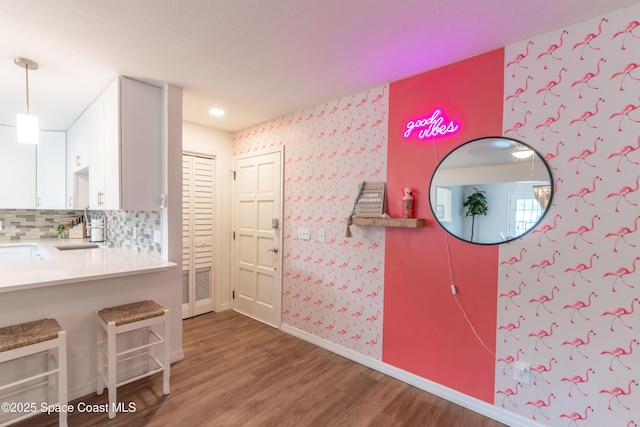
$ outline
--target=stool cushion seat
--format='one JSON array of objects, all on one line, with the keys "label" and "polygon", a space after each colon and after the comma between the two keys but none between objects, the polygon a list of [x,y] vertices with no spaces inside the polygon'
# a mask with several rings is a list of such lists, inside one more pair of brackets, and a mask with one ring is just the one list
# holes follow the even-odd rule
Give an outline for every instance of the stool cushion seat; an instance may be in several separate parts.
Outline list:
[{"label": "stool cushion seat", "polygon": [[58,333],[64,330],[55,319],[42,319],[25,323],[0,328],[0,352],[2,352],[58,338]]},{"label": "stool cushion seat", "polygon": [[98,316],[106,323],[114,322],[118,326],[155,317],[164,315],[165,308],[154,301],[148,300],[117,306],[102,309],[98,312]]}]

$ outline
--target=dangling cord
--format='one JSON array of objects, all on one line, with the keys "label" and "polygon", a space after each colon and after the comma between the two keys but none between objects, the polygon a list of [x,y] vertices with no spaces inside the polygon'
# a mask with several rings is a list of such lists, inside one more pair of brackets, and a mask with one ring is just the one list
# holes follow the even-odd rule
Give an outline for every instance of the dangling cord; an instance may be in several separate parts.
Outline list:
[{"label": "dangling cord", "polygon": [[[488,347],[478,333],[475,328],[461,304],[457,296],[457,290],[454,284],[453,277],[453,272],[450,247],[448,238],[449,234],[446,230],[444,231],[445,237],[445,242],[448,265],[449,274],[452,293],[456,302],[466,321],[477,339],[484,348],[495,358],[496,354],[491,350]],[[440,163],[436,146],[435,141],[435,137],[432,140],[433,145],[436,164],[437,165]]]}]

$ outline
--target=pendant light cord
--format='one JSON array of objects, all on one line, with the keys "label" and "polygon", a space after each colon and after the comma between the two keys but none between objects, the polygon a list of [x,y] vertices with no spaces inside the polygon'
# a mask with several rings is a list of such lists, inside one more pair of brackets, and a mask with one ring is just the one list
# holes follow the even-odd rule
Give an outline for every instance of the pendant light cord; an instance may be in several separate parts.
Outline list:
[{"label": "pendant light cord", "polygon": [[29,68],[29,64],[25,63],[26,84],[26,112],[28,116],[30,111],[29,96],[29,77],[28,79],[29,72],[28,74]]}]

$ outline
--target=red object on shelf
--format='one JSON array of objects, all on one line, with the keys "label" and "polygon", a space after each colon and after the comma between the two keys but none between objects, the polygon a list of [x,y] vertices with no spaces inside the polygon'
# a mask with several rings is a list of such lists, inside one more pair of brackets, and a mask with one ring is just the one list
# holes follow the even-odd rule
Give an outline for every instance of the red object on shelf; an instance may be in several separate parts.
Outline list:
[{"label": "red object on shelf", "polygon": [[413,193],[410,188],[406,188],[402,191],[404,191],[404,196],[402,200],[403,212],[403,218],[413,218],[414,206],[414,202]]}]

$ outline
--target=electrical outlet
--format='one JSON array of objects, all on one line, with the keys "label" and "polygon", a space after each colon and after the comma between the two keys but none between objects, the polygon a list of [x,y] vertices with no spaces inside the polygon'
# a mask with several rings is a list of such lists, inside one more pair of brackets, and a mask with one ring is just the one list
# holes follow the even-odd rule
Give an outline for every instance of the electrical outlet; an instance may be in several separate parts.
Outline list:
[{"label": "electrical outlet", "polygon": [[4,222],[0,221],[0,232],[3,228],[3,223]]},{"label": "electrical outlet", "polygon": [[298,228],[298,239],[301,240],[310,240],[310,232],[309,228]]},{"label": "electrical outlet", "polygon": [[161,234],[160,230],[154,230],[153,233],[153,239],[154,243],[160,243],[161,241]]},{"label": "electrical outlet", "polygon": [[319,229],[318,232],[318,241],[321,243],[325,243],[326,241],[326,234],[325,229]]},{"label": "electrical outlet", "polygon": [[513,379],[523,384],[530,384],[530,364],[525,362],[515,361],[513,363]]},{"label": "electrical outlet", "polygon": [[132,228],[132,237],[134,240],[137,239],[137,227],[135,224]]}]

